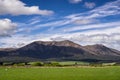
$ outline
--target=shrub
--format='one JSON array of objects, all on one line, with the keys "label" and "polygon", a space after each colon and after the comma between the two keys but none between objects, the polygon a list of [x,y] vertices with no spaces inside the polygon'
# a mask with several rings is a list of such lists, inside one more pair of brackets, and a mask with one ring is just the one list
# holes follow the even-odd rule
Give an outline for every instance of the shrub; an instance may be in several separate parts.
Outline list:
[{"label": "shrub", "polygon": [[14,64],[12,65],[14,66],[25,66],[25,63],[16,63]]},{"label": "shrub", "polygon": [[61,65],[57,62],[51,62],[51,65],[54,66],[59,66]]},{"label": "shrub", "polygon": [[34,62],[30,64],[33,66],[43,66],[43,63],[41,62]]},{"label": "shrub", "polygon": [[119,63],[115,63],[114,66],[120,66],[120,61]]}]

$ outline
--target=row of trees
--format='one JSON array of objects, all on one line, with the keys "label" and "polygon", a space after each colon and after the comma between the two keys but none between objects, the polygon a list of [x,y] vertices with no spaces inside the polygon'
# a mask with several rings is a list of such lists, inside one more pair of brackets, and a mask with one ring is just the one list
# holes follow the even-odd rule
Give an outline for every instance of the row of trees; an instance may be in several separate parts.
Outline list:
[{"label": "row of trees", "polygon": [[15,63],[11,62],[4,63],[0,62],[0,66],[56,66],[60,67],[65,66],[94,66],[95,67],[100,66],[98,67],[107,66],[118,66],[119,65],[120,67],[120,63],[104,63],[106,64],[100,63],[90,63],[87,65],[81,64],[83,65],[81,65],[76,62],[72,64],[69,65],[67,64],[62,65],[64,64],[60,64],[60,62],[52,61],[50,62],[26,62],[22,63],[24,62],[19,62]]},{"label": "row of trees", "polygon": [[0,66],[63,66],[58,63],[60,62],[3,62],[5,63],[1,62],[0,61]]}]

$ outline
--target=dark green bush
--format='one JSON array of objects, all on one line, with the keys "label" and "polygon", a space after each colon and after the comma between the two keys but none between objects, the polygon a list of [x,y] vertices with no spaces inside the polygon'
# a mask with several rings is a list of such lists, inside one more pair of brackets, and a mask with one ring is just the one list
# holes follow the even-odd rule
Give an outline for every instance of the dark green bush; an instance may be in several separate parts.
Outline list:
[{"label": "dark green bush", "polygon": [[34,66],[43,66],[43,63],[41,62],[32,62],[31,65]]}]

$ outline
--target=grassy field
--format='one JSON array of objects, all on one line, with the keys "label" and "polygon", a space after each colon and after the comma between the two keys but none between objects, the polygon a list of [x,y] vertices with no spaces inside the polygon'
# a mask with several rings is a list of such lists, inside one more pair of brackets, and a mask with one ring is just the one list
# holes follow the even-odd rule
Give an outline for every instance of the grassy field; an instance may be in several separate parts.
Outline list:
[{"label": "grassy field", "polygon": [[37,67],[39,68],[32,67],[34,68],[9,68],[1,67],[0,70],[0,80],[120,80],[120,67],[116,66],[116,67],[111,66],[113,67],[87,67],[76,68],[74,67],[75,68],[70,67],[64,68],[50,67],[52,68],[48,67],[50,68],[45,67],[41,68]]},{"label": "grassy field", "polygon": [[90,64],[86,62],[74,61],[62,61],[64,62],[59,62],[60,65],[76,65],[74,64],[81,65],[82,67],[82,65],[86,66],[84,65],[88,65]]}]

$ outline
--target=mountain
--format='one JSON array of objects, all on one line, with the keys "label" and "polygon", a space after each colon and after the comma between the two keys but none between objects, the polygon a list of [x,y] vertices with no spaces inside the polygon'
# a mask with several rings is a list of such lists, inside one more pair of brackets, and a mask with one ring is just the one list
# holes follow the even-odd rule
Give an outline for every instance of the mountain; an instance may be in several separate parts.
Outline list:
[{"label": "mountain", "polygon": [[120,51],[110,48],[109,48],[105,46],[100,44],[95,44],[97,45],[88,45],[83,47],[85,48],[90,51],[91,51],[92,54],[97,56],[96,59],[101,60],[120,60],[120,59],[119,55],[120,57]]},{"label": "mountain", "polygon": [[89,62],[96,61],[120,61],[120,51],[106,47],[107,46],[97,44],[95,45],[82,46],[77,44],[73,42],[68,40],[63,40],[65,41],[46,41],[48,42],[40,41],[36,41],[29,44],[23,47],[19,48],[12,48],[0,49],[0,62],[6,61],[19,62],[24,62],[35,61],[44,60],[42,61],[49,60],[60,60],[58,61],[65,60],[74,60],[91,61]]}]

